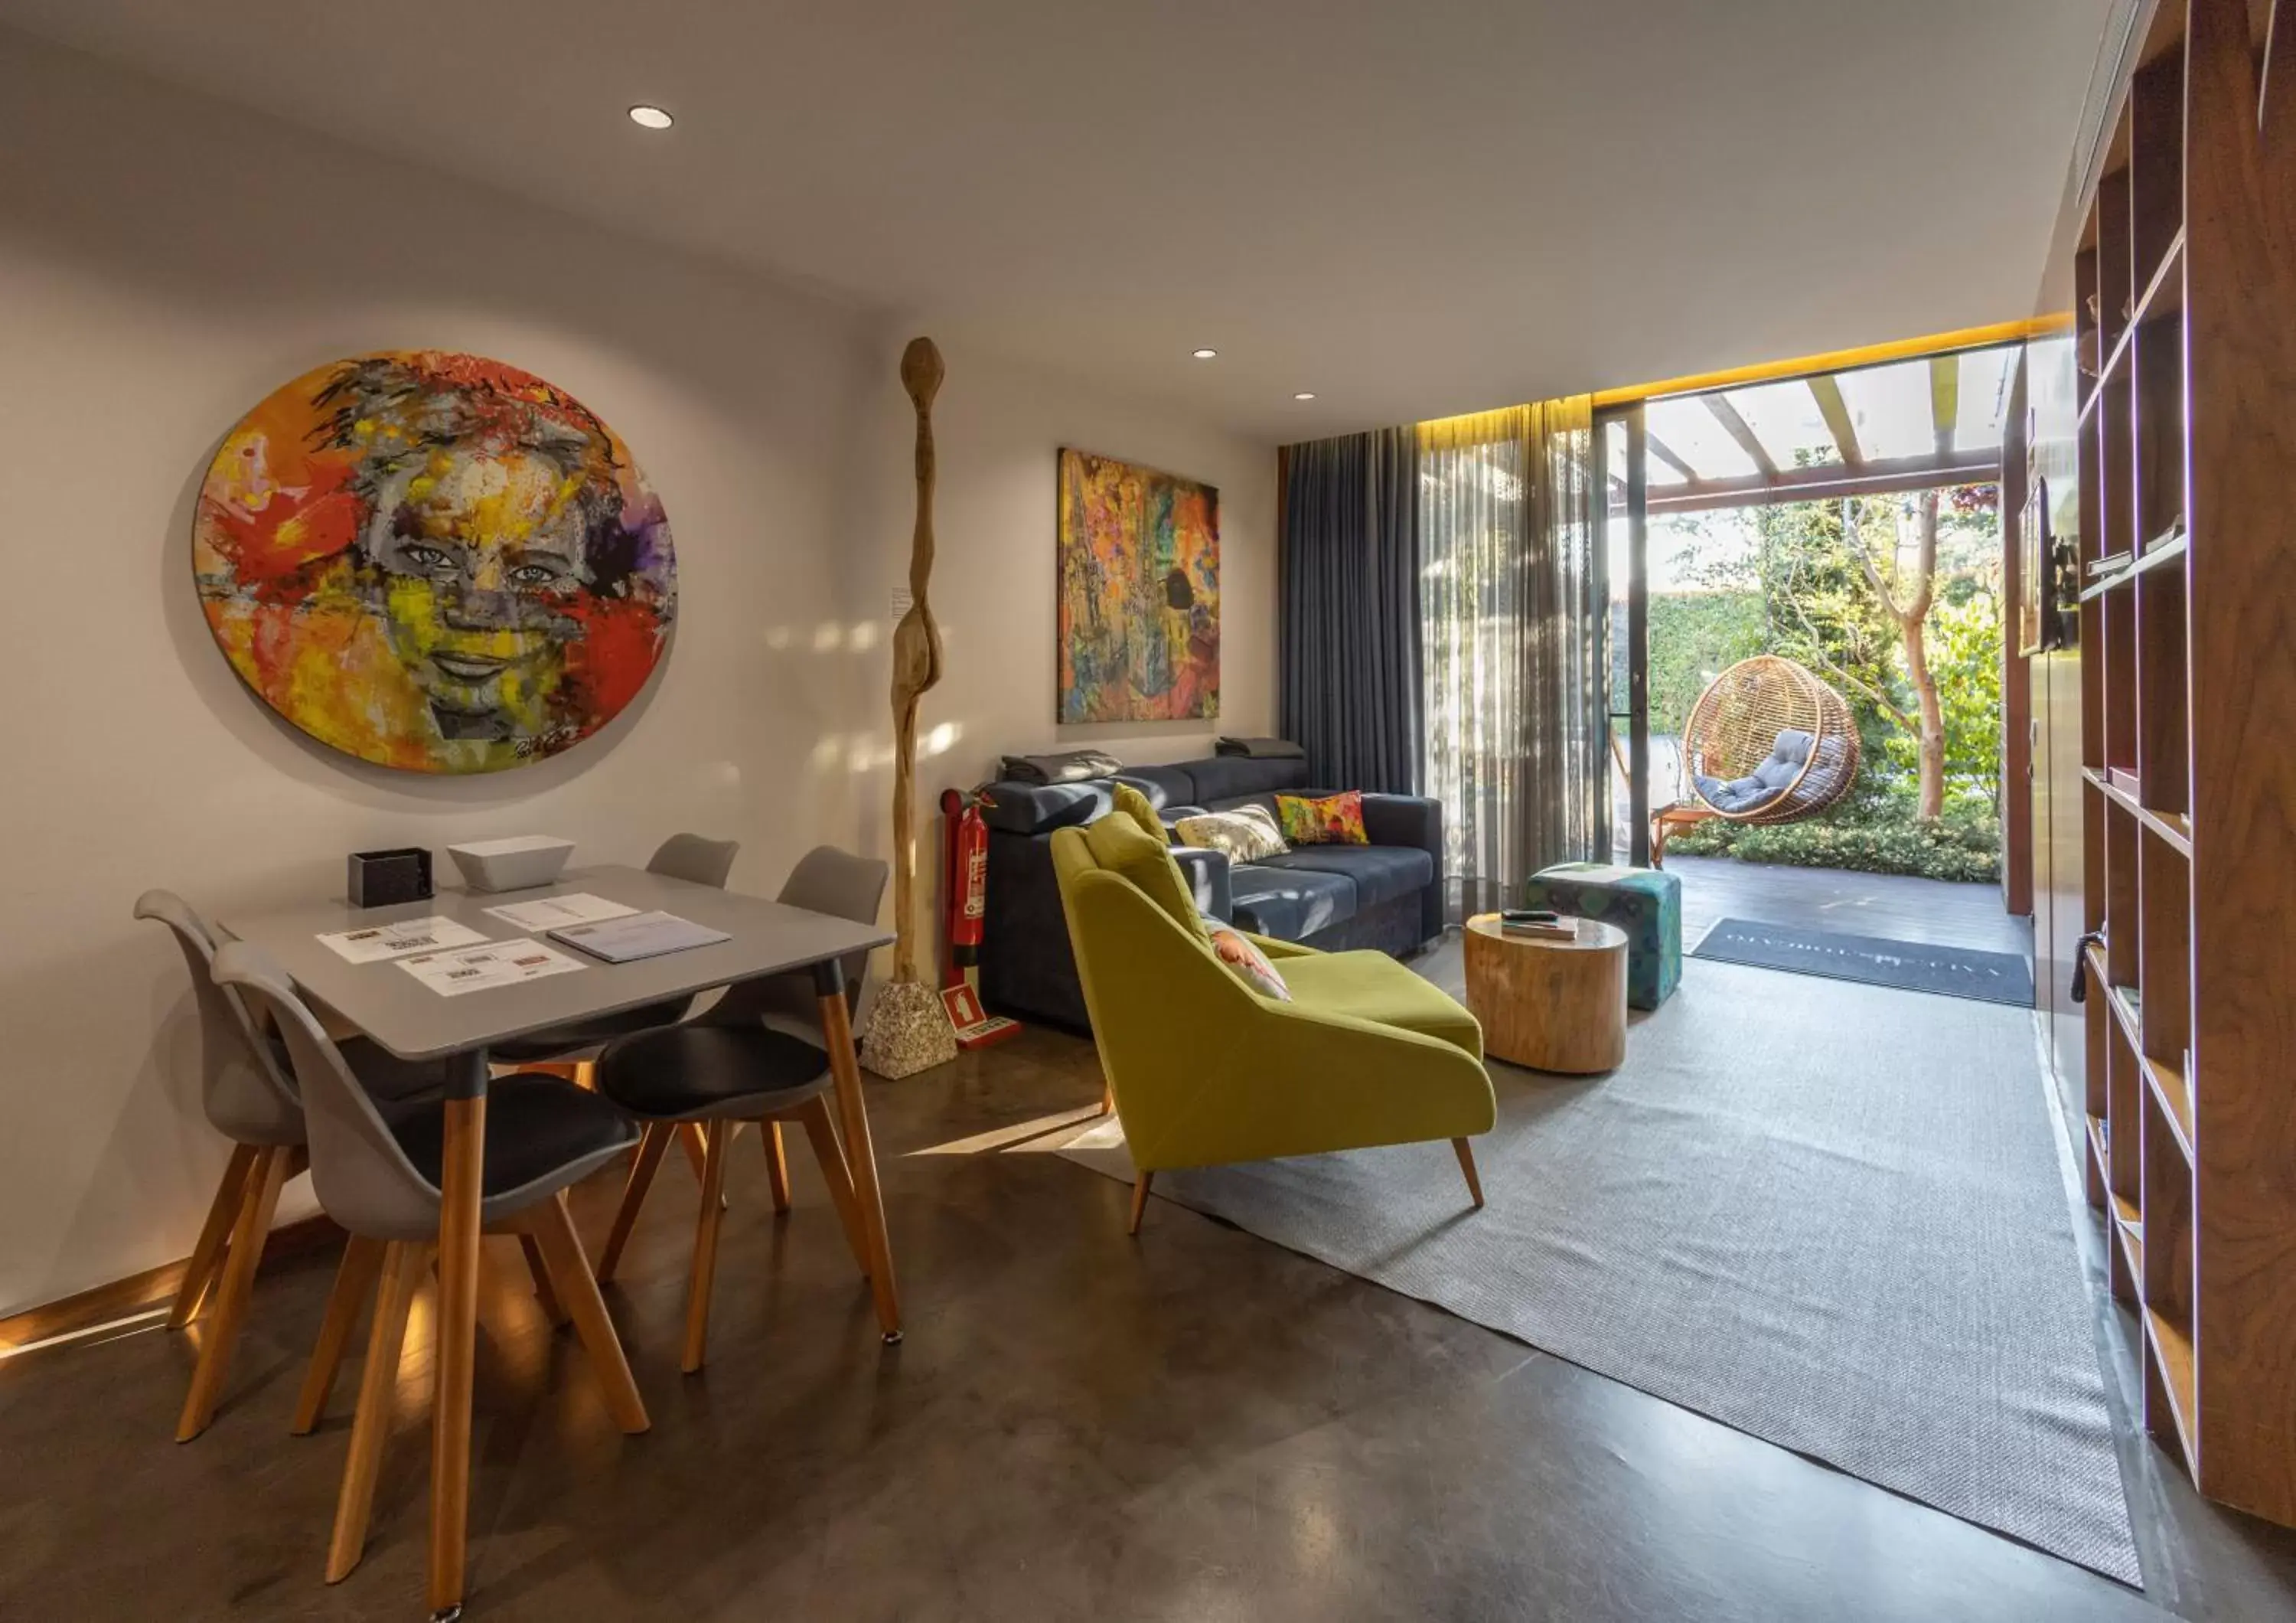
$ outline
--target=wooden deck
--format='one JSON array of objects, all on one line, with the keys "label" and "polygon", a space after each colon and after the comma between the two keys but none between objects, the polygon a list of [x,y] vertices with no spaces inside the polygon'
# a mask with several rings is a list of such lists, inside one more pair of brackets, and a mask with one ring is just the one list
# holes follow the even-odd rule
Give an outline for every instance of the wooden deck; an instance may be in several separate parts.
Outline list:
[{"label": "wooden deck", "polygon": [[1683,883],[1683,949],[1689,953],[1711,927],[1725,917],[1930,944],[2022,954],[2031,958],[2030,921],[2006,913],[1997,886],[1835,870],[1748,863],[1726,858],[1675,855],[1665,865]]}]

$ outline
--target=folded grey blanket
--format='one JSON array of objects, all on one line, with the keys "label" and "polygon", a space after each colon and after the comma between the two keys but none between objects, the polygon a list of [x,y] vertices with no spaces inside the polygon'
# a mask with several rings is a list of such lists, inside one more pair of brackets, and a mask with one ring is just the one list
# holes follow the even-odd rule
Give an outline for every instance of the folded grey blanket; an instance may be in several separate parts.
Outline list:
[{"label": "folded grey blanket", "polygon": [[1111,776],[1121,770],[1121,763],[1105,752],[1087,749],[1057,754],[1002,757],[998,774],[1002,780],[1041,786],[1062,784]]},{"label": "folded grey blanket", "polygon": [[1216,753],[1222,756],[1234,756],[1256,759],[1305,759],[1305,749],[1295,742],[1279,738],[1242,738],[1221,737],[1215,741]]}]

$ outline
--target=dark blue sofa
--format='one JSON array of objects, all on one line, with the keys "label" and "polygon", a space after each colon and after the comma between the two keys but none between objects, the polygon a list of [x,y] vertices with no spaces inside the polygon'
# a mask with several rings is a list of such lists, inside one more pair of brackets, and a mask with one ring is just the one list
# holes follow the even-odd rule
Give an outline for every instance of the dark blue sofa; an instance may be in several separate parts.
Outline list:
[{"label": "dark blue sofa", "polygon": [[[1088,1025],[1050,854],[1050,836],[1058,828],[1087,824],[1111,810],[1113,784],[1121,780],[1142,791],[1168,823],[1191,812],[1259,804],[1273,811],[1275,791],[1316,795],[1335,791],[1308,787],[1308,763],[1300,760],[1219,756],[1175,764],[1131,768],[1113,777],[1047,787],[1003,781],[988,787],[981,814],[989,829],[988,883],[980,964],[982,998],[992,1009],[1081,1030]],[[1369,948],[1401,954],[1419,949],[1442,934],[1442,819],[1439,803],[1419,797],[1365,793],[1363,799],[1367,845],[1306,845],[1259,863],[1232,865],[1225,853],[1176,846],[1174,855],[1193,883],[1201,909],[1255,933],[1329,951]]]}]

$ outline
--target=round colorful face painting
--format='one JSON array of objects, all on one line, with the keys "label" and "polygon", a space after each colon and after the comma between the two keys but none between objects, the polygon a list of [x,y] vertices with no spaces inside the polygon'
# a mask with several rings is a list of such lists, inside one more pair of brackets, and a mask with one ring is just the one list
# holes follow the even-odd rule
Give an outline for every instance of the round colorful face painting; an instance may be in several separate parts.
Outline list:
[{"label": "round colorful face painting", "polygon": [[275,391],[225,440],[201,489],[193,535],[195,581],[214,636],[242,679],[282,716],[332,747],[385,766],[447,774],[495,770],[561,752],[598,729],[639,693],[666,647],[676,607],[672,540],[660,507],[619,438],[566,392],[511,366],[463,354],[411,351],[372,354],[324,367]]}]

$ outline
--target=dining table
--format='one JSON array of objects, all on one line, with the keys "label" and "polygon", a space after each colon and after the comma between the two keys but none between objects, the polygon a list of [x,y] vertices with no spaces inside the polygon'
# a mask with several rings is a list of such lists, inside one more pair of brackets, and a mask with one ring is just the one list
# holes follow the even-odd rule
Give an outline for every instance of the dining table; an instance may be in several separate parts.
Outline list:
[{"label": "dining table", "polygon": [[[874,1310],[885,1342],[901,1339],[900,1306],[849,1009],[843,960],[893,942],[884,928],[627,867],[605,865],[567,870],[552,885],[498,894],[444,887],[429,899],[364,909],[343,900],[224,913],[222,928],[273,956],[307,998],[403,1060],[444,1062],[446,1091],[438,1257],[439,1291],[427,1586],[433,1618],[458,1618],[465,1594],[472,1413],[489,1050],[512,1040],[769,976],[809,973],[832,1076],[839,1125],[856,1186]],[[494,943],[539,941],[582,967],[513,983],[444,993],[395,958],[354,963],[320,937],[437,917],[451,920]],[[642,912],[666,911],[725,939],[622,963],[599,961],[488,910],[586,895]]]}]

